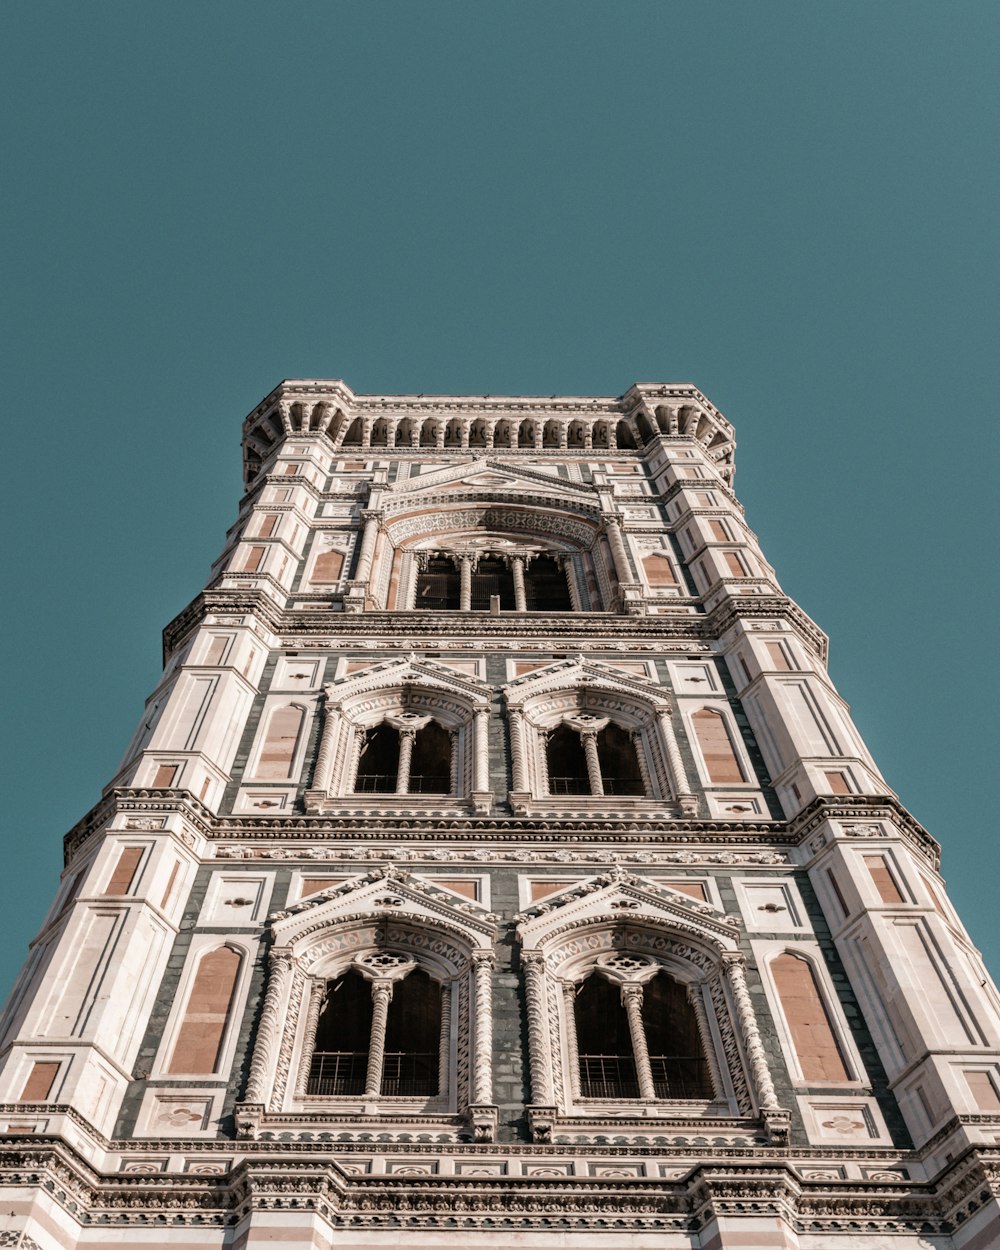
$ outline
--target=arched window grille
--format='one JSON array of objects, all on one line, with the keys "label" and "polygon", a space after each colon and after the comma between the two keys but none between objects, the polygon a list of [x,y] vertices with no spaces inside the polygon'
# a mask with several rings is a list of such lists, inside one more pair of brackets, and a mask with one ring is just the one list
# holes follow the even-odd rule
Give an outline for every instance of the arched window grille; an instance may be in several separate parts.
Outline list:
[{"label": "arched window grille", "polygon": [[529,552],[418,552],[418,570],[412,595],[413,607],[419,610],[442,611],[490,611],[495,596],[502,611],[562,612],[572,610],[580,601],[579,588],[569,582],[574,573],[570,562],[563,557]]}]

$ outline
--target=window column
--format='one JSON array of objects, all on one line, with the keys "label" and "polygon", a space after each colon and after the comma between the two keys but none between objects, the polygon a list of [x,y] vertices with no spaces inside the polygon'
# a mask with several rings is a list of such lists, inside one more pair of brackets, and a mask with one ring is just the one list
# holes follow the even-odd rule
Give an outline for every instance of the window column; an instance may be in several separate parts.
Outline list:
[{"label": "window column", "polygon": [[373,1011],[364,1097],[376,1097],[380,1094],[389,1006],[393,991],[393,982],[389,980],[377,980],[372,982]]},{"label": "window column", "polygon": [[473,789],[478,793],[483,794],[489,791],[489,749],[488,734],[490,713],[487,707],[476,708],[474,716],[474,753],[475,764]]},{"label": "window column", "polygon": [[758,1105],[768,1127],[772,1140],[782,1140],[788,1136],[788,1113],[780,1108],[769,1069],[746,981],[744,956],[737,952],[726,952],[723,956],[723,967],[731,989],[737,1022],[742,1034],[747,1059]]},{"label": "window column", "polygon": [[570,1087],[574,1100],[581,1098],[579,1048],[576,1024],[575,1002],[578,988],[575,982],[562,982],[563,1000],[563,1025],[565,1032],[569,1065]]},{"label": "window column", "polygon": [[621,997],[626,1013],[641,1098],[652,1099],[656,1096],[646,1037],[642,1019],[643,987],[641,983],[621,984]]},{"label": "window column", "polygon": [[264,1105],[269,1078],[276,1062],[279,1043],[283,1033],[286,991],[291,979],[292,961],[289,952],[273,950],[270,954],[268,968],[268,983],[255,1041],[244,1099],[246,1103]]},{"label": "window column", "polygon": [[620,586],[631,584],[634,580],[624,540],[622,528],[622,520],[617,514],[609,513],[603,516],[605,531],[609,540],[618,580]]},{"label": "window column", "polygon": [[656,713],[660,729],[661,740],[664,747],[673,795],[682,813],[686,815],[697,815],[698,802],[697,797],[689,789],[681,755],[673,726],[669,707],[659,707]]},{"label": "window column", "polygon": [[367,583],[371,574],[371,567],[377,538],[383,514],[379,511],[365,509],[361,514],[364,521],[364,527],[355,577],[355,581]]},{"label": "window column", "polygon": [[324,792],[329,792],[331,783],[334,760],[334,750],[341,723],[335,703],[331,699],[328,687],[324,692],[324,722],[314,770],[313,789]]},{"label": "window column", "polygon": [[492,1065],[493,1059],[492,978],[494,963],[493,951],[479,950],[472,953],[472,960],[474,983],[474,1043],[472,1086],[472,1102],[480,1107],[493,1104]]},{"label": "window column", "polygon": [[601,772],[597,744],[598,728],[588,728],[579,731],[583,744],[591,792],[592,796],[604,796],[604,787]]},{"label": "window column", "polygon": [[634,729],[631,733],[631,739],[642,784],[645,797],[651,798],[654,794],[649,768],[644,745],[643,735],[641,729]]},{"label": "window column", "polygon": [[583,610],[583,606],[580,595],[573,558],[567,555],[561,557],[560,561],[566,580],[571,607],[574,612],[579,612]]},{"label": "window column", "polygon": [[512,574],[515,604],[515,610],[522,613],[526,611],[526,597],[524,573],[525,567],[524,557],[515,555],[509,557]]},{"label": "window column", "polygon": [[460,611],[467,611],[471,609],[473,558],[470,554],[463,554],[459,556],[460,576]]},{"label": "window column", "polygon": [[546,975],[544,956],[540,951],[524,951],[521,957],[525,978],[532,1102],[536,1105],[550,1107],[553,1103],[551,1064],[551,1046],[548,1025],[545,979]]}]

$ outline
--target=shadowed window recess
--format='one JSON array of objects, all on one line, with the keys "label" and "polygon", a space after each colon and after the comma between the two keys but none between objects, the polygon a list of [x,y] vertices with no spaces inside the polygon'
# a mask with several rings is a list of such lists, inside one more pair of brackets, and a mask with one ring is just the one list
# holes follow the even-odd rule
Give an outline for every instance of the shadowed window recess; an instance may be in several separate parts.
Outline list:
[{"label": "shadowed window recess", "polygon": [[329,983],[317,1027],[306,1088],[307,1094],[321,1096],[435,1097],[439,1092],[442,1037],[442,987],[426,973],[399,955],[377,954],[368,958],[365,970],[353,968]]}]

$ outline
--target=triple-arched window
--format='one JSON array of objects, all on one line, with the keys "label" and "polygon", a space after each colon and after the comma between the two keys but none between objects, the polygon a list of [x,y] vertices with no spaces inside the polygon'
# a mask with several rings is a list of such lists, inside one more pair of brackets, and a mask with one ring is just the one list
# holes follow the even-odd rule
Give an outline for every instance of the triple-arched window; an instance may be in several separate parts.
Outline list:
[{"label": "triple-arched window", "polygon": [[489,553],[440,551],[420,553],[412,606],[418,610],[441,611],[489,611],[494,604],[500,611],[569,612],[573,606],[569,580],[575,574],[565,559],[555,555],[518,552]]}]

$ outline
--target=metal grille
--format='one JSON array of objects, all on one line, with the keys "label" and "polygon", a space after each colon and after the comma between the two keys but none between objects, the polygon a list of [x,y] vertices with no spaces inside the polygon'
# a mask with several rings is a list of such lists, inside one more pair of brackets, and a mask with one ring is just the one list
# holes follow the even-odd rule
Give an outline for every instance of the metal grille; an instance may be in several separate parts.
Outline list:
[{"label": "metal grille", "polygon": [[[307,1094],[329,1096],[361,1096],[365,1090],[368,1060],[368,1052],[313,1052],[307,1086]],[[380,1094],[387,1096],[434,1096],[438,1090],[438,1055],[432,1052],[385,1052]]]},{"label": "metal grille", "polygon": [[606,795],[645,795],[641,779],[637,778],[613,778],[602,775],[602,783]]},{"label": "metal grille", "polygon": [[549,793],[555,795],[571,795],[584,794],[589,795],[591,792],[589,780],[586,776],[553,776],[549,775]]},{"label": "metal grille", "polygon": [[438,1070],[439,1056],[432,1052],[385,1052],[381,1089],[383,1096],[432,1096],[438,1092]]},{"label": "metal grille", "polygon": [[368,1052],[313,1052],[307,1086],[307,1094],[324,1095],[359,1095],[364,1093],[368,1058]]},{"label": "metal grille", "polygon": [[356,779],[355,792],[362,792],[393,793],[396,791],[397,777],[396,773],[390,774],[372,773],[364,774],[359,772]]},{"label": "metal grille", "polygon": [[707,1062],[701,1057],[666,1056],[651,1056],[650,1060],[656,1097],[676,1099],[699,1099],[712,1097]]},{"label": "metal grille", "polygon": [[[656,1056],[650,1055],[655,1097],[667,1099],[703,1099],[712,1097],[707,1064],[702,1057]],[[581,1091],[584,1097],[626,1099],[640,1096],[633,1058],[629,1056],[580,1055]]]},{"label": "metal grille", "polygon": [[580,1055],[581,1094],[586,1097],[623,1099],[640,1097],[633,1058],[629,1056],[603,1055]]},{"label": "metal grille", "polygon": [[448,774],[411,774],[409,780],[409,792],[414,793],[437,794],[449,794],[451,790],[451,780]]},{"label": "metal grille", "polygon": [[471,595],[471,609],[479,611],[489,611],[491,595],[500,597],[500,609],[505,610],[513,610],[515,606],[514,600],[513,581],[510,573],[489,573],[477,572],[472,576]]}]

